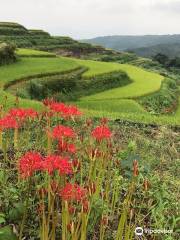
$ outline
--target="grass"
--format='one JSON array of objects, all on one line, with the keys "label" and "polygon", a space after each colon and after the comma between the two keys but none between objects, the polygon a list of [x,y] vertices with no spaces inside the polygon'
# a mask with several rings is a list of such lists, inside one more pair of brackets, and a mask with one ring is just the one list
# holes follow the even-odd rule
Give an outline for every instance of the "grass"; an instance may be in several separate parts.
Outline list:
[{"label": "grass", "polygon": [[[9,92],[3,91],[1,88],[0,90],[0,105],[5,105],[5,108],[8,109],[13,108],[11,107],[15,106],[16,98],[14,95],[7,93]],[[19,103],[19,107],[28,108],[32,108],[38,111],[40,111],[41,110],[43,105],[41,104],[43,103],[34,100],[22,99],[20,99]]]},{"label": "grass", "polygon": [[48,52],[42,51],[37,50],[29,49],[18,48],[16,51],[16,54],[21,57],[56,57],[56,55],[52,53]]},{"label": "grass", "polygon": [[78,64],[74,61],[70,59],[66,58],[50,58],[52,59],[46,58],[21,58],[19,61],[13,64],[9,65],[1,66],[0,69],[0,87],[3,87],[5,84],[15,80],[18,79],[24,78],[28,76],[34,76],[38,74],[42,74],[58,72],[58,73],[70,70],[72,70],[78,67]]},{"label": "grass", "polygon": [[179,98],[179,102],[178,107],[174,115],[174,117],[179,119],[179,123],[180,121],[180,96]]},{"label": "grass", "polygon": [[128,121],[134,123],[150,124],[159,125],[178,126],[180,125],[180,117],[175,114],[173,115],[159,115],[161,116],[151,115],[151,114],[146,112],[144,113],[120,112],[103,111],[90,109],[86,108],[82,108],[82,111],[87,115],[85,116],[100,118],[105,117],[112,120],[119,120]]},{"label": "grass", "polygon": [[109,100],[91,101],[80,101],[75,103],[80,107],[99,111],[107,111],[110,113],[114,113],[112,112],[119,113],[146,113],[144,109],[136,102],[134,100],[124,99],[119,99],[115,100]]}]

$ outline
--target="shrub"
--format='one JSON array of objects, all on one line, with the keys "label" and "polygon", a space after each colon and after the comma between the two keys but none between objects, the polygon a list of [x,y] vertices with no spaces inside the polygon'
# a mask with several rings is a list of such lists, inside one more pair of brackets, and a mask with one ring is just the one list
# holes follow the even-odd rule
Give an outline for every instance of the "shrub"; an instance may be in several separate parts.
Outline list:
[{"label": "shrub", "polygon": [[16,59],[15,50],[15,46],[10,44],[2,43],[0,45],[0,65],[11,63],[15,61]]},{"label": "shrub", "polygon": [[81,97],[104,91],[110,89],[118,87],[123,86],[130,83],[132,81],[128,77],[126,73],[120,72],[114,72],[106,74],[99,75],[92,77],[82,77],[82,73],[86,70],[86,68],[82,68],[73,72],[68,74],[45,77],[39,79],[35,79],[31,81],[26,85],[26,89],[29,94],[31,98],[41,100],[47,97],[51,97],[52,96],[59,101],[69,101],[76,100]]},{"label": "shrub", "polygon": [[152,113],[157,114],[167,113],[175,111],[176,107],[176,106],[178,103],[178,85],[177,85],[175,80],[167,78],[166,78],[162,84],[160,91],[149,96],[144,97],[139,99],[139,102],[144,105],[146,109]]}]

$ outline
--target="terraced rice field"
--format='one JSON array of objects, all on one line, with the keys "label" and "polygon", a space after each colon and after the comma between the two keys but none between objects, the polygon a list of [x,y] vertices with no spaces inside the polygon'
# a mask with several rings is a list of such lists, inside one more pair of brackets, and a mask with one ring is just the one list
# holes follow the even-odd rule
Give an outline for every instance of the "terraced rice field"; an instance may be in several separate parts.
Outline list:
[{"label": "terraced rice field", "polygon": [[55,54],[43,51],[36,50],[30,49],[26,49],[20,48],[22,49],[17,49],[16,52],[17,55],[21,57],[56,57],[56,55]]},{"label": "terraced rice field", "polygon": [[[75,69],[79,66],[78,65],[75,61],[63,58],[52,58],[50,59],[45,57],[37,58],[32,58],[28,57],[28,58],[23,57],[17,62],[13,64],[0,67],[0,103],[4,103],[5,96],[8,96],[6,103],[6,105],[8,108],[12,106],[14,102],[15,97],[5,91],[4,90],[4,86],[9,83],[18,80],[25,78],[27,78],[31,76],[41,75],[58,72],[57,73],[65,72],[70,70]],[[41,108],[41,103],[35,101],[22,99],[19,104],[23,107],[29,106],[33,107],[37,109]]]},{"label": "terraced rice field", "polygon": [[[127,73],[132,82],[131,84],[99,93],[81,98],[76,104],[78,105],[90,115],[95,116],[106,116],[113,119],[119,118],[134,121],[149,123],[153,122],[163,124],[179,124],[180,120],[180,108],[173,116],[158,116],[160,117],[153,116],[145,111],[135,100],[134,98],[150,94],[159,90],[164,77],[158,74],[146,71],[140,68],[125,64],[109,63],[85,60],[76,60],[78,59],[60,57],[54,58],[49,58],[45,55],[40,57],[23,57],[16,63],[11,65],[0,67],[0,103],[5,102],[4,97],[8,95],[7,107],[11,107],[13,105],[15,97],[5,91],[4,90],[4,86],[9,83],[19,79],[28,78],[32,76],[55,73],[59,73],[69,71],[76,69],[80,66],[84,66],[89,69],[83,74],[83,78],[91,78],[97,75],[117,71],[123,71]],[[20,99],[20,106],[30,106],[40,110],[42,104],[36,101]],[[39,51],[31,50],[22,50],[19,52],[26,54],[35,54],[39,55]]]},{"label": "terraced rice field", "polygon": [[89,68],[90,70],[83,75],[86,77],[92,77],[92,76],[97,74],[101,74],[114,71],[123,71],[127,73],[129,77],[133,82],[127,86],[122,87],[110,90],[97,94],[86,97],[85,97],[81,100],[94,100],[111,99],[115,99],[134,98],[142,96],[153,93],[159,90],[164,77],[158,74],[146,71],[140,68],[125,64],[110,63],[98,62],[98,64],[94,61],[79,61],[79,63],[81,63]]}]

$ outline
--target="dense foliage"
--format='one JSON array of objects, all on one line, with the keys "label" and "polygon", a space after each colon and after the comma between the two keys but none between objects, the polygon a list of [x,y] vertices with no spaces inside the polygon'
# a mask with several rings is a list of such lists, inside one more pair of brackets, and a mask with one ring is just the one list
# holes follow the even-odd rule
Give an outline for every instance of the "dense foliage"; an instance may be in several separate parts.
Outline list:
[{"label": "dense foliage", "polygon": [[13,45],[8,44],[4,43],[0,43],[0,65],[2,65],[12,63],[16,61],[15,48],[15,46]]},{"label": "dense foliage", "polygon": [[179,89],[177,84],[175,80],[166,78],[162,84],[161,90],[149,96],[144,97],[139,99],[139,102],[144,105],[147,110],[154,114],[171,113],[175,111],[178,104],[178,97]]},{"label": "dense foliage", "polygon": [[180,66],[180,57],[170,58],[168,56],[164,54],[158,53],[159,54],[155,55],[153,59],[161,64],[162,64],[163,67],[170,68],[179,68]]}]

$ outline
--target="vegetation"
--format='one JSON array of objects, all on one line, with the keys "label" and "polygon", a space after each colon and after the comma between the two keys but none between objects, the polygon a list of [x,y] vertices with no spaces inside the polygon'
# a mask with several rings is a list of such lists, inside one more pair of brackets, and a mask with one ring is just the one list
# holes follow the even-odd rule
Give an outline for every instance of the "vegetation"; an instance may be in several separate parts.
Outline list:
[{"label": "vegetation", "polygon": [[[176,54],[176,50],[178,49],[179,50],[180,39],[180,35],[176,34],[174,35],[155,35],[135,36],[111,36],[99,37],[92,39],[85,40],[82,42],[87,42],[93,44],[97,44],[105,47],[108,48],[120,51],[124,51],[128,49],[138,54],[138,50],[139,50],[140,56],[144,56],[148,57],[149,55],[152,56],[160,52],[157,50],[161,49],[161,45],[163,50],[164,49],[162,53],[166,53],[166,49],[169,54]],[[154,48],[156,49],[156,53],[153,52]],[[144,54],[142,53],[148,53],[148,56]]]},{"label": "vegetation", "polygon": [[16,61],[15,48],[13,45],[11,45],[4,43],[0,43],[0,65],[2,65],[12,63]]},{"label": "vegetation", "polygon": [[174,112],[178,104],[178,95],[179,91],[178,86],[175,80],[166,78],[168,79],[165,79],[160,90],[160,91],[151,95],[139,99],[140,104],[143,104],[148,111],[152,113],[160,114],[165,113],[169,113]]},{"label": "vegetation", "polygon": [[[156,60],[140,58],[131,53],[121,53],[88,44],[83,44],[66,37],[53,37],[48,33],[41,30],[28,30],[17,23],[0,23],[0,37],[24,47],[16,50],[17,61],[8,65],[0,66],[0,158],[1,162],[0,175],[0,240],[87,240],[133,240],[139,238],[134,234],[136,226],[141,226],[145,229],[168,231],[164,234],[144,232],[143,239],[171,240],[179,240],[179,190],[179,154],[178,150],[179,142],[180,104],[179,92],[180,86],[178,64],[178,58],[170,59],[159,53]],[[55,54],[74,56],[79,58],[59,57]],[[46,49],[51,52],[39,51]]]},{"label": "vegetation", "polygon": [[[26,58],[24,57],[17,62],[11,65],[5,66],[1,66],[0,69],[0,89],[1,92],[0,97],[0,102],[1,104],[5,104],[7,108],[12,107],[13,104],[15,100],[15,96],[12,95],[7,93],[7,92],[3,89],[12,84],[14,84],[18,81],[23,81],[29,77],[49,75],[49,74],[70,71],[79,67],[77,63],[74,61],[69,59],[61,58],[51,58],[51,61],[49,61],[49,58]],[[31,101],[23,99],[24,100],[20,100],[20,106],[25,107],[29,106],[34,107],[37,109],[41,109],[41,104],[36,101]]]},{"label": "vegetation", "polygon": [[169,68],[179,68],[180,66],[180,59],[179,57],[171,58],[171,59],[166,55],[160,53],[154,56],[154,60],[158,62],[163,66]]},{"label": "vegetation", "polygon": [[26,49],[20,48],[16,50],[16,54],[20,57],[56,57],[56,55],[52,53],[48,52],[35,50],[31,49]]},{"label": "vegetation", "polygon": [[[60,55],[81,57],[81,56],[85,55],[85,56],[91,53],[110,53],[112,52],[104,49],[105,48],[93,46],[91,44],[83,43],[76,41],[69,37],[58,37],[52,36],[48,33],[43,31],[44,30],[29,30],[27,29],[23,26],[19,24],[15,23],[8,23],[0,22],[0,42],[5,42],[16,45],[19,48],[30,48],[38,50],[47,51],[52,51]],[[23,53],[21,49],[21,54],[22,52],[24,56],[24,50],[23,49]],[[27,56],[28,53],[25,54]]]},{"label": "vegetation", "polygon": [[143,47],[129,50],[129,51],[134,53],[138,55],[139,56],[151,58],[160,53],[161,54],[166,55],[170,58],[180,57],[180,38],[179,40],[178,38],[177,43],[172,43],[160,44],[147,47]]},{"label": "vegetation", "polygon": [[27,82],[25,81],[23,85],[21,83],[14,85],[8,89],[11,93],[15,92],[17,96],[33,99],[42,100],[46,98],[53,98],[60,101],[70,101],[74,100],[74,101],[83,96],[89,95],[109,89],[115,88],[124,85],[128,84],[130,81],[128,77],[125,73],[121,72],[115,72],[103,75],[99,75],[95,77],[88,79],[82,77],[83,71],[84,73],[87,69],[83,67],[69,73],[64,74],[60,74],[52,76],[52,75],[45,77],[37,78],[33,78]]},{"label": "vegetation", "polygon": [[164,235],[156,234],[158,240],[178,239],[178,191],[176,187],[178,183],[178,154],[175,149],[178,144],[177,134],[170,129],[139,128],[111,123],[108,124],[107,119],[103,119],[99,122],[89,119],[85,121],[79,117],[83,114],[74,106],[69,106],[46,99],[43,113],[38,113],[32,109],[26,109],[18,108],[18,102],[15,108],[6,113],[2,109],[0,123],[1,128],[2,166],[0,173],[0,183],[3,187],[0,193],[1,204],[1,224],[0,239],[42,239],[53,240],[61,238],[62,240],[71,239],[78,239],[121,240],[124,236],[129,240],[134,239],[134,229],[138,225],[153,229],[167,229],[171,232]]},{"label": "vegetation", "polygon": [[[93,61],[81,60],[66,58],[53,58],[49,60],[48,58],[27,58],[23,57],[19,62],[9,66],[10,67],[1,67],[2,87],[8,88],[10,92],[24,98],[32,98],[40,100],[45,97],[50,97],[54,96],[55,99],[62,101],[74,101],[81,97],[77,104],[90,116],[107,116],[112,119],[122,119],[132,121],[147,123],[168,124],[177,125],[179,121],[178,115],[166,116],[161,116],[157,117],[145,111],[135,100],[136,96],[142,96],[152,92],[160,88],[163,77],[154,73],[145,71],[142,69],[128,65],[113,63],[109,63]],[[1,101],[6,103],[7,108],[11,107],[15,97],[5,91],[1,95]],[[38,102],[24,99],[20,99],[20,106],[31,106],[39,109],[43,106]],[[122,71],[127,73],[133,83],[123,86],[122,85],[127,84],[129,80],[121,77]],[[93,83],[93,81],[97,83],[99,82],[98,88]],[[144,85],[144,79],[146,79],[148,84]],[[107,90],[108,88],[112,88],[114,85],[115,89]],[[125,98],[132,98],[132,100],[125,100]],[[119,74],[120,81],[116,78]],[[7,94],[8,99],[4,98]],[[76,70],[80,75],[76,74]],[[112,82],[108,80],[112,78]],[[120,87],[117,88],[117,83]],[[138,113],[135,116],[134,112]],[[113,82],[115,78],[117,81]],[[107,84],[101,84],[106,82]]]},{"label": "vegetation", "polygon": [[77,62],[67,58],[52,58],[50,61],[49,58],[27,58],[23,57],[17,62],[11,65],[1,67],[0,75],[0,79],[2,79],[0,83],[1,88],[2,87],[6,84],[13,81],[18,80],[25,78],[29,76],[41,75],[51,73],[59,73],[64,71],[68,71],[77,68],[79,65],[76,63]]},{"label": "vegetation", "polygon": [[[148,72],[140,68],[135,67],[130,65],[122,64],[123,65],[119,64],[113,63],[115,64],[109,63],[105,63],[101,65],[103,66],[107,69],[108,65],[110,68],[111,66],[115,68],[116,67],[123,71],[127,73],[129,77],[133,82],[133,83],[127,86],[110,90],[94,95],[93,95],[89,97],[83,98],[83,100],[89,100],[116,99],[131,98],[135,98],[137,97],[146,95],[157,91],[160,89],[162,81],[163,81],[164,77],[158,74],[150,72]],[[96,62],[92,62],[92,64],[95,63]]]}]

